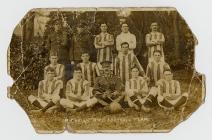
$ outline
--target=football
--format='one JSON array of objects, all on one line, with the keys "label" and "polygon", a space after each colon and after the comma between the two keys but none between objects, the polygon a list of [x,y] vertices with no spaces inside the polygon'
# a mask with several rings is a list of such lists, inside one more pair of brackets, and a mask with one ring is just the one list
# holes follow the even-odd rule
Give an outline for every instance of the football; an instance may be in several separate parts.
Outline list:
[{"label": "football", "polygon": [[113,113],[117,113],[122,111],[122,108],[120,104],[116,102],[112,102],[109,106],[110,112]]}]

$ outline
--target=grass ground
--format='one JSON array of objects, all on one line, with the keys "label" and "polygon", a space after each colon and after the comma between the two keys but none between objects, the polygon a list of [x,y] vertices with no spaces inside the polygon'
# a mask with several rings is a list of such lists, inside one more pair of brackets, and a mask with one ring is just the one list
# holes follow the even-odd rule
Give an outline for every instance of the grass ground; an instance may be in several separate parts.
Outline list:
[{"label": "grass ground", "polygon": [[[28,95],[36,93],[38,91],[30,91],[32,92],[26,91],[18,92],[14,96],[15,99],[21,107],[25,110],[29,117],[33,126],[38,132],[43,133],[58,133],[63,132],[66,128],[70,131],[78,131],[80,130],[84,132],[93,131],[98,131],[98,132],[110,130],[135,131],[141,131],[145,132],[146,130],[151,131],[155,130],[155,132],[163,130],[169,130],[173,128],[180,122],[186,118],[198,108],[202,102],[202,87],[201,76],[199,81],[198,79],[198,75],[192,83],[191,90],[184,112],[178,111],[174,111],[167,115],[163,110],[156,106],[150,113],[146,113],[142,111],[139,112],[132,109],[127,108],[125,112],[121,112],[117,114],[111,114],[108,112],[101,109],[88,110],[72,113],[58,112],[53,114],[49,113],[34,113],[32,114],[28,112],[32,109],[32,106],[28,103],[27,98]],[[181,83],[181,88],[182,92],[188,92],[190,78],[182,73],[179,72],[180,79],[178,79]]]}]

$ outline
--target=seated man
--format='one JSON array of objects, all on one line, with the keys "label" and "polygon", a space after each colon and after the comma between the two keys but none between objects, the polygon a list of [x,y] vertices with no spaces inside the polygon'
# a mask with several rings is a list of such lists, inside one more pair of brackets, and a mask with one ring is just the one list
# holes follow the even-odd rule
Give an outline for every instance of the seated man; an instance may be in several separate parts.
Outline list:
[{"label": "seated man", "polygon": [[75,67],[73,77],[73,79],[72,79],[67,82],[66,89],[66,99],[62,99],[61,98],[60,103],[64,108],[68,109],[72,109],[75,108],[79,110],[85,108],[93,106],[97,101],[95,98],[90,98],[90,89],[89,82],[85,80],[83,80],[82,76],[82,72],[80,67]]},{"label": "seated man", "polygon": [[144,77],[140,77],[139,74],[139,70],[137,67],[133,67],[131,70],[131,72],[132,78],[126,82],[125,88],[126,96],[128,103],[129,107],[132,107],[136,109],[137,110],[141,109],[139,108],[141,107],[145,112],[149,112],[153,104],[154,100],[156,97],[157,93],[155,88],[153,88],[149,91],[147,84],[147,83]]},{"label": "seated man", "polygon": [[64,69],[65,69],[64,65],[58,63],[58,56],[56,52],[51,52],[50,55],[50,59],[49,57],[50,63],[50,64],[44,68],[44,80],[46,76],[47,71],[46,73],[47,68],[51,67],[55,69],[56,75],[54,78],[54,79],[61,80],[63,81],[64,79],[64,73],[65,75]]},{"label": "seated man", "polygon": [[90,52],[85,51],[83,52],[82,53],[82,57],[81,55],[82,62],[77,65],[77,66],[81,68],[82,72],[82,77],[83,79],[88,81],[90,84],[90,86],[93,86],[94,84],[95,78],[98,76],[100,76],[100,73],[96,63],[89,61],[90,56],[89,53]]},{"label": "seated man", "polygon": [[158,97],[158,104],[163,108],[169,110],[171,110],[175,108],[178,108],[186,104],[188,96],[188,93],[183,93],[182,95],[179,82],[177,80],[173,80],[173,75],[170,70],[165,70],[164,73],[164,79],[159,80],[158,83],[158,92],[159,90]]},{"label": "seated man", "polygon": [[48,109],[52,108],[52,107],[57,105],[60,99],[60,94],[61,90],[63,87],[63,82],[60,80],[58,80],[54,79],[55,75],[55,71],[54,68],[48,67],[46,70],[46,79],[43,80],[39,82],[38,91],[38,96],[36,96],[30,95],[28,98],[29,102],[38,108],[43,112],[47,111]]},{"label": "seated man", "polygon": [[96,78],[93,91],[93,94],[97,99],[100,104],[104,106],[108,106],[109,105],[113,102],[120,103],[122,100],[124,96],[124,87],[121,81],[121,79],[111,73],[111,63],[113,63],[109,61],[105,61],[101,63],[103,70],[103,75],[100,75],[102,76]]}]

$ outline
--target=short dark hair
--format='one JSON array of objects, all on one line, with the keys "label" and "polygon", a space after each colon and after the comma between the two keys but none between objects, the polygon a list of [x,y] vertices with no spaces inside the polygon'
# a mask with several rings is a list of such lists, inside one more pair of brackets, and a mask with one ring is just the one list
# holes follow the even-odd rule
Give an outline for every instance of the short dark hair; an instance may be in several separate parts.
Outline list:
[{"label": "short dark hair", "polygon": [[163,73],[167,72],[171,72],[172,73],[171,69],[164,69]]},{"label": "short dark hair", "polygon": [[52,67],[47,67],[46,72],[54,72],[55,74],[55,69]]},{"label": "short dark hair", "polygon": [[110,61],[103,61],[99,63],[102,65],[106,65],[104,64],[108,65],[106,64],[110,65],[113,63]]},{"label": "short dark hair", "polygon": [[139,72],[139,68],[136,66],[135,66],[131,68],[131,72],[133,69],[137,69]]},{"label": "short dark hair", "polygon": [[128,23],[127,22],[123,22],[121,25],[122,28],[123,24],[125,24],[129,27]]},{"label": "short dark hair", "polygon": [[87,50],[83,50],[81,56],[84,54],[88,54],[90,57],[90,52]]},{"label": "short dark hair", "polygon": [[153,55],[156,53],[160,53],[161,56],[162,54],[163,53],[159,50],[155,50],[153,51]]},{"label": "short dark hair", "polygon": [[104,24],[108,26],[109,25],[105,22],[99,22],[101,23],[98,25],[102,26],[100,25]]},{"label": "short dark hair", "polygon": [[50,54],[50,56],[58,56],[58,55],[57,51],[51,51]]},{"label": "short dark hair", "polygon": [[152,22],[150,26],[154,25],[152,24],[157,24],[158,26],[158,22],[154,21],[155,22]]},{"label": "short dark hair", "polygon": [[77,66],[75,68],[74,66],[74,71],[82,71],[81,67]]},{"label": "short dark hair", "polygon": [[127,44],[129,48],[129,43],[127,42],[122,42],[121,45],[121,49],[122,47],[122,46],[126,44],[126,46]]}]

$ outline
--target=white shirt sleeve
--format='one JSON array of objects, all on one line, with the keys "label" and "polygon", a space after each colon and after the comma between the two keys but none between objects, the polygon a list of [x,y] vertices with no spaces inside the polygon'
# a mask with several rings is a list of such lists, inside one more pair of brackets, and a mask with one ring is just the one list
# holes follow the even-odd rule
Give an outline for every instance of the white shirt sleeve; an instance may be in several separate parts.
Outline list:
[{"label": "white shirt sleeve", "polygon": [[130,39],[129,45],[129,49],[131,49],[132,50],[136,48],[136,36],[133,34],[129,35],[131,36]]},{"label": "white shirt sleeve", "polygon": [[116,39],[116,47],[117,51],[121,51],[121,39],[119,34]]}]

